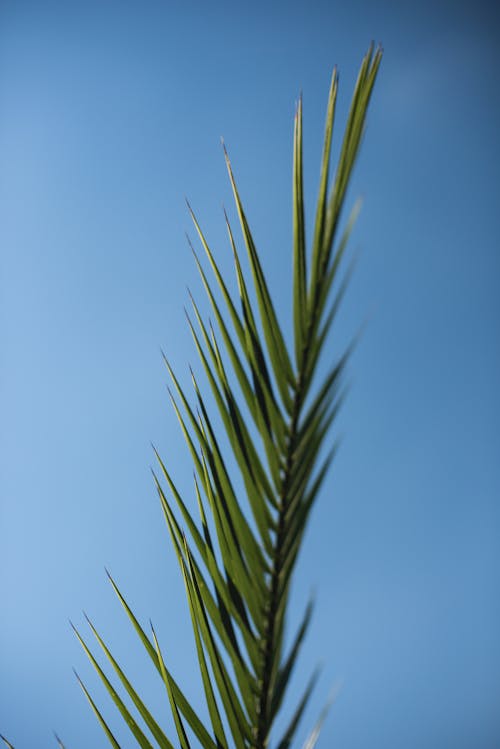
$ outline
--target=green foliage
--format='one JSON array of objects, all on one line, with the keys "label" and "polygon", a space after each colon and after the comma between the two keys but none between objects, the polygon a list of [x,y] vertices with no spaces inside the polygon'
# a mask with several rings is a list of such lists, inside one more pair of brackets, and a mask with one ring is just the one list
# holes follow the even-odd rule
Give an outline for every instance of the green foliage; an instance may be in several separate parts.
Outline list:
[{"label": "green foliage", "polygon": [[[349,351],[332,364],[323,382],[314,382],[318,360],[345,289],[345,282],[337,284],[341,262],[357,211],[356,206],[342,235],[337,236],[345,195],[364,129],[367,109],[382,54],[371,46],[361,64],[335,173],[330,180],[330,156],[338,83],[337,71],[333,72],[329,95],[319,189],[312,246],[308,253],[305,234],[302,159],[302,101],[298,105],[295,117],[293,167],[293,351],[288,350],[225,149],[227,167],[252,276],[253,290],[244,274],[229,221],[225,216],[239,290],[239,310],[231,297],[214,255],[190,206],[192,220],[213,275],[212,281],[193,249],[201,279],[218,326],[218,333],[205,324],[193,299],[193,320],[187,319],[232,453],[230,466],[209,416],[207,403],[192,375],[197,407],[193,407],[166,360],[173,386],[172,402],[194,464],[196,502],[200,519],[196,519],[157,452],[158,472],[154,479],[173,547],[184,581],[210,724],[204,724],[167,667],[154,628],[146,634],[114,581],[109,579],[163,684],[174,721],[176,740],[166,737],[89,619],[90,630],[130,701],[127,707],[79,632],[74,631],[139,747],[146,748],[263,749],[269,745],[273,725],[282,705],[311,618],[312,606],[308,604],[288,655],[284,653],[283,640],[290,585],[308,518],[332,459],[334,447],[319,464],[319,457],[342,398],[341,381]],[[317,677],[314,673],[297,705],[293,706],[289,725],[282,737],[272,737],[273,746],[284,749],[290,746]],[[120,747],[84,684],[77,678],[111,745]],[[245,489],[245,502],[237,492],[233,479],[236,465]],[[324,713],[305,745],[309,749],[315,745]]]}]

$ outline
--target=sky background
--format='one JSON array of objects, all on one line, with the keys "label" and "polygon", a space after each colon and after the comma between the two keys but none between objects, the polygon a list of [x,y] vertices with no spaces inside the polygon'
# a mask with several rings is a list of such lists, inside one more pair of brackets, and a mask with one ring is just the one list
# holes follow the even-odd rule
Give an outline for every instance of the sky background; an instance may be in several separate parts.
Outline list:
[{"label": "sky background", "polygon": [[169,665],[196,705],[202,701],[183,589],[150,474],[153,441],[183,488],[191,489],[191,465],[168,400],[160,347],[166,351],[184,383],[196,355],[183,317],[188,285],[200,302],[204,298],[184,235],[191,228],[183,196],[189,197],[226,273],[232,274],[221,205],[233,209],[219,138],[225,137],[248,216],[284,323],[290,322],[292,124],[296,96],[304,94],[304,154],[309,229],[316,195],[326,99],[332,66],[338,63],[341,79],[336,148],[361,58],[372,38],[383,43],[385,53],[349,198],[364,197],[363,210],[350,247],[360,258],[329,354],[333,357],[366,318],[370,322],[349,371],[352,388],[336,429],[343,434],[342,449],[312,517],[293,590],[291,622],[296,622],[312,588],[318,593],[315,616],[294,683],[294,692],[319,660],[323,674],[299,736],[305,736],[332,684],[343,684],[318,746],[348,749],[496,749],[500,744],[500,586],[499,211],[500,54],[499,17],[493,3],[315,2],[306,3],[32,2],[0,0],[0,481],[1,501],[0,730],[20,749],[54,746],[53,728],[71,749],[108,745],[70,670],[76,666],[125,746],[133,746],[70,629],[69,617],[84,631],[84,608],[169,726],[167,701],[105,577],[108,566],[143,623],[153,618]]}]

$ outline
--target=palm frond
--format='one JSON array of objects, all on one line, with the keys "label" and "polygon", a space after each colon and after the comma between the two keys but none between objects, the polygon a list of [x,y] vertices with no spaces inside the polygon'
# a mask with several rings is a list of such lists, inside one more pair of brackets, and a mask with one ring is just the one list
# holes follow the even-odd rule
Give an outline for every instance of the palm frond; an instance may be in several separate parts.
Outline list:
[{"label": "palm frond", "polygon": [[[193,296],[188,323],[223,431],[219,436],[208,403],[192,371],[193,402],[165,358],[172,385],[171,400],[195,468],[193,502],[182,496],[156,449],[159,470],[152,473],[168,530],[184,582],[209,720],[206,726],[167,668],[154,628],[149,639],[111,576],[110,581],[163,683],[175,726],[175,740],[166,736],[92,624],[90,628],[131,703],[128,707],[78,631],[74,631],[139,746],[189,749],[194,739],[205,749],[264,749],[272,741],[278,749],[287,749],[295,739],[298,725],[316,682],[316,672],[291,712],[290,723],[281,738],[271,735],[275,720],[286,701],[287,689],[311,618],[312,604],[308,605],[288,653],[284,652],[284,632],[289,592],[307,521],[335,452],[335,445],[320,462],[331,426],[344,396],[343,374],[351,348],[332,363],[325,377],[317,382],[318,361],[347,285],[339,276],[348,240],[360,206],[355,207],[342,234],[336,239],[346,193],[365,127],[366,115],[382,52],[370,47],[362,62],[335,171],[330,181],[332,139],[339,78],[333,71],[328,104],[312,247],[306,248],[302,150],[302,97],[298,102],[294,127],[293,166],[293,258],[292,271],[293,347],[290,352],[247,218],[225,146],[224,154],[252,279],[247,279],[227,215],[225,219],[233,257],[239,298],[234,301],[196,216],[188,203],[193,225],[209,265],[207,270],[189,241],[207,298],[215,317],[216,330],[205,321]],[[119,745],[82,682],[80,683],[112,746]],[[315,745],[323,713],[306,746]]]}]

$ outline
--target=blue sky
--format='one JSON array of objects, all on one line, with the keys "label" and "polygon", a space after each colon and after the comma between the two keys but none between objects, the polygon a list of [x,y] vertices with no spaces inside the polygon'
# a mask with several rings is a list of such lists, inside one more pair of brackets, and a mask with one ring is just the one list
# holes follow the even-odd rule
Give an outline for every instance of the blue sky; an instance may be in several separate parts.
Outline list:
[{"label": "blue sky", "polygon": [[183,233],[190,228],[183,196],[188,195],[225,269],[231,273],[221,205],[231,201],[219,139],[225,137],[248,215],[284,321],[289,323],[292,119],[299,90],[304,94],[306,193],[310,218],[315,201],[327,89],[333,64],[340,67],[341,87],[337,137],[345,117],[359,62],[371,39],[382,42],[385,54],[349,199],[363,195],[364,207],[350,247],[360,258],[332,347],[332,356],[366,318],[370,321],[350,368],[351,392],[337,426],[343,446],[311,521],[293,592],[292,621],[314,587],[319,601],[296,681],[296,689],[319,660],[324,671],[302,733],[310,726],[332,683],[343,683],[319,746],[492,749],[500,744],[500,683],[499,334],[499,18],[491,3],[254,3],[37,3],[4,1],[0,7],[0,136],[1,506],[0,729],[19,749],[50,746],[54,728],[71,748],[107,745],[70,671],[74,665],[90,686],[119,735],[126,737],[70,630],[68,617],[82,626],[85,608],[162,716],[169,710],[104,576],[109,566],[143,622],[152,616],[171,667],[195,702],[201,697],[183,592],[150,475],[153,440],[183,487],[190,487],[191,467],[168,402],[161,347],[187,384],[187,363],[196,361],[183,313],[188,285],[200,300],[203,296]]}]

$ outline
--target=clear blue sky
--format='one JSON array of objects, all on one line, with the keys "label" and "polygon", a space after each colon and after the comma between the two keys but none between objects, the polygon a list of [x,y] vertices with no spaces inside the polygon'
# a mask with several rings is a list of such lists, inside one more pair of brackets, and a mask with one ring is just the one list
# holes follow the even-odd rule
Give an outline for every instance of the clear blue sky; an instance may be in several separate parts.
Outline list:
[{"label": "clear blue sky", "polygon": [[183,486],[190,487],[191,467],[168,402],[160,346],[187,383],[187,363],[196,361],[183,313],[188,286],[203,297],[183,234],[190,226],[183,196],[188,195],[225,268],[230,269],[221,205],[231,203],[219,138],[226,140],[249,217],[284,320],[289,321],[292,117],[299,90],[304,92],[306,192],[311,212],[315,199],[328,80],[334,63],[342,72],[339,124],[343,121],[359,63],[371,38],[382,42],[386,51],[350,198],[364,195],[364,208],[351,246],[361,254],[331,355],[367,316],[370,324],[351,364],[352,389],[338,425],[344,436],[342,449],[312,519],[294,589],[292,619],[314,586],[319,601],[296,685],[320,659],[324,671],[303,731],[310,725],[332,683],[342,679],[342,689],[319,746],[346,749],[494,749],[500,745],[499,268],[500,21],[493,3],[313,2],[309,3],[35,2],[4,0],[0,6],[0,325],[1,334],[0,473],[1,508],[0,729],[20,749],[50,746],[55,728],[71,749],[107,746],[70,670],[73,664],[93,690],[113,726],[120,725],[69,628],[68,617],[83,627],[84,608],[164,716],[169,709],[104,575],[108,565],[144,623],[152,616],[173,671],[196,702],[201,694],[182,587],[149,473],[153,440]]}]

